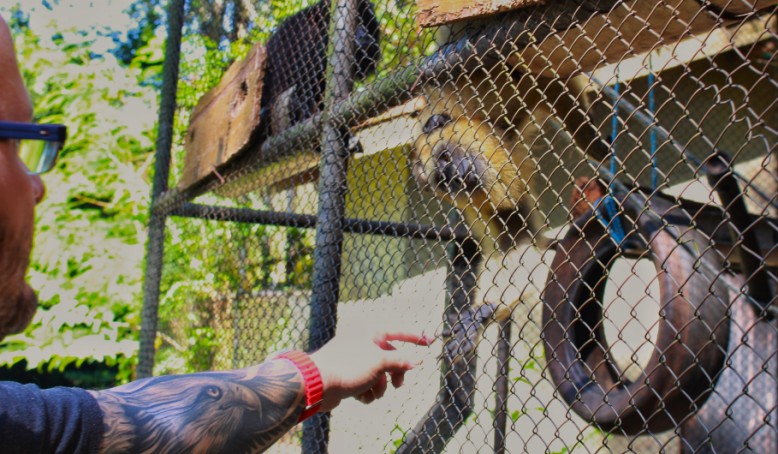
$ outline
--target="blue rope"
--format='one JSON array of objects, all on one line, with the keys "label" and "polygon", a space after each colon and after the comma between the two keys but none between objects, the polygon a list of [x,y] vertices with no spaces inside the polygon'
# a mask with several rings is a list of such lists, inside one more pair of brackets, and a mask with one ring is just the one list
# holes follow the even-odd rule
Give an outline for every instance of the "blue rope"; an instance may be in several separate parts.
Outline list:
[{"label": "blue rope", "polygon": [[[618,110],[618,99],[614,102],[611,125],[611,136],[610,145],[611,149],[610,172],[614,177],[609,183],[608,190],[608,194],[603,197],[604,200],[605,216],[597,207],[600,201],[595,202],[595,212],[597,217],[607,228],[611,237],[617,245],[621,245],[625,237],[624,230],[619,217],[616,202],[612,195],[613,193],[613,183],[617,170],[618,163],[615,145],[618,134],[619,127]],[[617,75],[616,81],[614,85],[614,90],[618,96],[620,89],[620,82]]]},{"label": "blue rope", "polygon": [[[621,247],[626,237],[619,215],[618,209],[616,205],[614,197],[610,194],[608,194],[594,202],[595,209],[594,211],[598,219],[608,230],[609,234],[614,242]],[[601,201],[605,211],[598,209]]]},{"label": "blue rope", "polygon": [[[652,167],[652,189],[656,189],[658,186],[658,170],[656,153],[657,149],[657,139],[656,128],[652,127],[650,130],[650,147]],[[649,57],[648,90],[648,107],[653,125],[656,122],[655,117],[655,89],[654,91],[655,75],[653,72],[651,55]]]},{"label": "blue rope", "polygon": [[[618,133],[618,111],[619,107],[618,102],[618,98],[614,103],[611,121],[611,128],[610,145],[611,149],[610,170],[611,174],[615,176],[617,169],[617,158],[615,152],[615,145]],[[620,93],[620,83],[618,76],[614,85],[614,90],[617,95]]]}]

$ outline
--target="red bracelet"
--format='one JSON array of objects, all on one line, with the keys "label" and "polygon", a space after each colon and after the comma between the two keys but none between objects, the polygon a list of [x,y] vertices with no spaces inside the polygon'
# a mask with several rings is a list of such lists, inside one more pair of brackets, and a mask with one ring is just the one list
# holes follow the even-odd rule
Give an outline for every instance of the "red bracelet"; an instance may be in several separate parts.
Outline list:
[{"label": "red bracelet", "polygon": [[304,380],[306,395],[306,407],[300,416],[298,423],[307,419],[318,412],[322,403],[323,393],[323,386],[319,370],[307,354],[301,351],[294,350],[280,354],[275,358],[281,358],[286,359],[294,363],[301,373]]}]

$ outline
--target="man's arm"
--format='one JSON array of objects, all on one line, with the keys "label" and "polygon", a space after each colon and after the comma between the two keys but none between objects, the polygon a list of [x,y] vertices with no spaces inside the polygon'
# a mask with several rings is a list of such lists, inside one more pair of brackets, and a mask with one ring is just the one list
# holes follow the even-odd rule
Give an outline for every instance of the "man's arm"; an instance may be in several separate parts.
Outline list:
[{"label": "man's arm", "polygon": [[[296,364],[286,359],[274,359],[253,367],[238,370],[149,378],[104,391],[91,391],[103,413],[104,433],[100,452],[153,452],[158,453],[181,452],[224,452],[235,453],[264,451],[296,424],[305,407],[305,382]],[[353,397],[364,403],[369,403],[383,396],[390,382],[395,389],[403,384],[405,373],[420,363],[410,352],[398,352],[392,342],[428,346],[435,340],[422,334],[402,332],[369,333],[358,329],[340,334],[310,357],[320,373],[323,391],[320,411],[331,411],[344,399]]]},{"label": "man's arm", "polygon": [[252,452],[263,451],[296,424],[305,406],[305,391],[302,376],[294,363],[284,360],[271,360],[256,366],[238,370],[148,378],[108,390],[91,392],[102,410],[105,430],[101,447],[101,452],[137,452],[150,451],[158,453],[203,451],[214,452]]}]

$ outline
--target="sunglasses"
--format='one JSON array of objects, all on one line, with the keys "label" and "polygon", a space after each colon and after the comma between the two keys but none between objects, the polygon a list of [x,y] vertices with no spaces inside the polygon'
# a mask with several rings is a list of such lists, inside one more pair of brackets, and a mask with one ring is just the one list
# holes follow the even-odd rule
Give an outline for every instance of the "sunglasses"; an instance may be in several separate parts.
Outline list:
[{"label": "sunglasses", "polygon": [[0,121],[0,139],[10,139],[19,141],[19,157],[26,166],[29,174],[34,175],[42,174],[51,170],[56,162],[59,152],[63,148],[67,133],[66,125],[7,122]]}]

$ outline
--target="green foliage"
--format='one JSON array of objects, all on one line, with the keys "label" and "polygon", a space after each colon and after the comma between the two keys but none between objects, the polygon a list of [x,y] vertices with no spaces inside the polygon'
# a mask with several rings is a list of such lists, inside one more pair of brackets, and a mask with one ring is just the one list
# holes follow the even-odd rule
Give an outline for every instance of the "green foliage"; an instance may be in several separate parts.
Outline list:
[{"label": "green foliage", "polygon": [[[21,68],[35,108],[37,122],[63,123],[69,126],[69,140],[54,171],[44,177],[49,193],[37,210],[37,229],[29,280],[39,292],[41,308],[26,332],[0,343],[0,362],[13,365],[24,359],[28,368],[63,370],[91,361],[118,367],[120,380],[130,379],[136,353],[154,141],[157,97],[163,61],[165,32],[163,2],[156,0],[136,0],[127,12],[138,26],[128,31],[63,30],[55,21],[40,35],[33,33],[21,5],[4,13],[13,29]],[[309,288],[312,268],[313,233],[310,229],[281,228],[171,219],[168,223],[163,280],[158,364],[160,372],[200,370],[217,366],[216,358],[227,354],[242,327],[224,321],[244,311],[268,310],[267,320],[249,329],[266,333],[262,341],[252,341],[253,355],[259,356],[294,329],[288,305],[272,303],[258,291],[299,292]],[[279,21],[312,4],[313,0],[237,2],[190,2],[181,62],[172,169],[174,182],[183,163],[181,147],[191,111],[201,96],[216,84],[232,62],[244,57],[254,43],[266,41]],[[398,2],[379,3],[376,11],[381,25],[382,61],[379,66],[380,75],[423,54],[431,41],[429,33],[412,33],[413,14]],[[113,50],[98,51],[95,42],[106,35],[117,45]],[[269,209],[264,200],[244,200],[240,204]],[[224,204],[231,202],[214,197],[205,203]]]},{"label": "green foliage", "polygon": [[512,412],[509,414],[511,421],[515,423],[516,422],[518,421],[520,417],[526,414],[526,410],[516,410]]},{"label": "green foliage", "polygon": [[128,13],[137,25],[123,36],[118,32],[113,33],[113,38],[117,45],[113,53],[123,65],[135,64],[143,68],[147,66],[158,66],[162,60],[157,58],[147,58],[143,52],[148,49],[152,41],[158,37],[163,15],[162,7],[157,0],[138,0],[130,6]]},{"label": "green foliage", "polygon": [[[239,366],[258,361],[302,333],[293,334],[292,306],[301,304],[294,295],[309,288],[313,246],[313,232],[309,230],[174,218],[168,221],[160,306],[159,342],[155,373],[178,373]],[[208,195],[204,203],[226,205],[228,201]],[[250,206],[263,209],[262,201],[254,200]]]},{"label": "green foliage", "polygon": [[407,435],[409,430],[402,427],[397,424],[396,423],[391,431],[391,434],[393,438],[392,443],[394,452],[401,447]]},{"label": "green foliage", "polygon": [[434,32],[428,29],[421,30],[417,26],[415,20],[415,2],[390,2],[375,2],[376,15],[379,21],[381,34],[381,61],[378,67],[376,78],[384,77],[392,70],[412,64],[435,48]]},{"label": "green foliage", "polygon": [[27,361],[21,361],[11,366],[5,365],[0,365],[0,380],[7,381],[13,381],[26,384],[33,383],[42,388],[47,388],[59,386],[79,387],[89,389],[100,389],[117,385],[118,366],[107,366],[104,362],[88,361],[79,364],[73,363],[61,370],[57,369],[43,372],[37,369],[28,369]]},{"label": "green foliage", "polygon": [[[312,268],[313,231],[307,229],[285,228],[172,218],[168,222],[161,290],[160,317],[155,374],[178,373],[228,367],[260,360],[282,340],[290,336],[290,299],[283,294],[309,288]],[[183,40],[177,101],[179,108],[174,129],[173,182],[182,172],[184,151],[182,147],[191,111],[206,92],[218,83],[230,64],[244,57],[256,41],[265,41],[278,20],[300,10],[301,1],[268,2],[257,6],[265,10],[242,37],[225,45],[221,38],[204,33],[186,33]],[[238,200],[229,200],[209,195],[198,200],[205,204],[225,206],[234,205],[266,210],[273,209],[262,196],[254,195]],[[196,29],[202,18],[214,12],[198,3],[202,15],[189,22],[188,28]]]},{"label": "green foliage", "polygon": [[92,47],[96,36],[85,31],[61,30],[53,22],[51,37],[37,36],[19,20],[12,24],[21,69],[35,109],[35,120],[44,123],[63,123],[68,126],[69,138],[55,169],[44,177],[48,195],[35,211],[37,227],[29,281],[38,292],[41,306],[30,327],[21,335],[5,340],[0,351],[0,361],[10,365],[25,358],[29,367],[64,370],[68,365],[96,361],[119,366],[120,379],[129,379],[137,346],[140,293],[150,187],[148,169],[152,159],[156,100],[153,89],[141,86],[142,72],[137,68],[123,67],[111,53],[96,54]]}]

